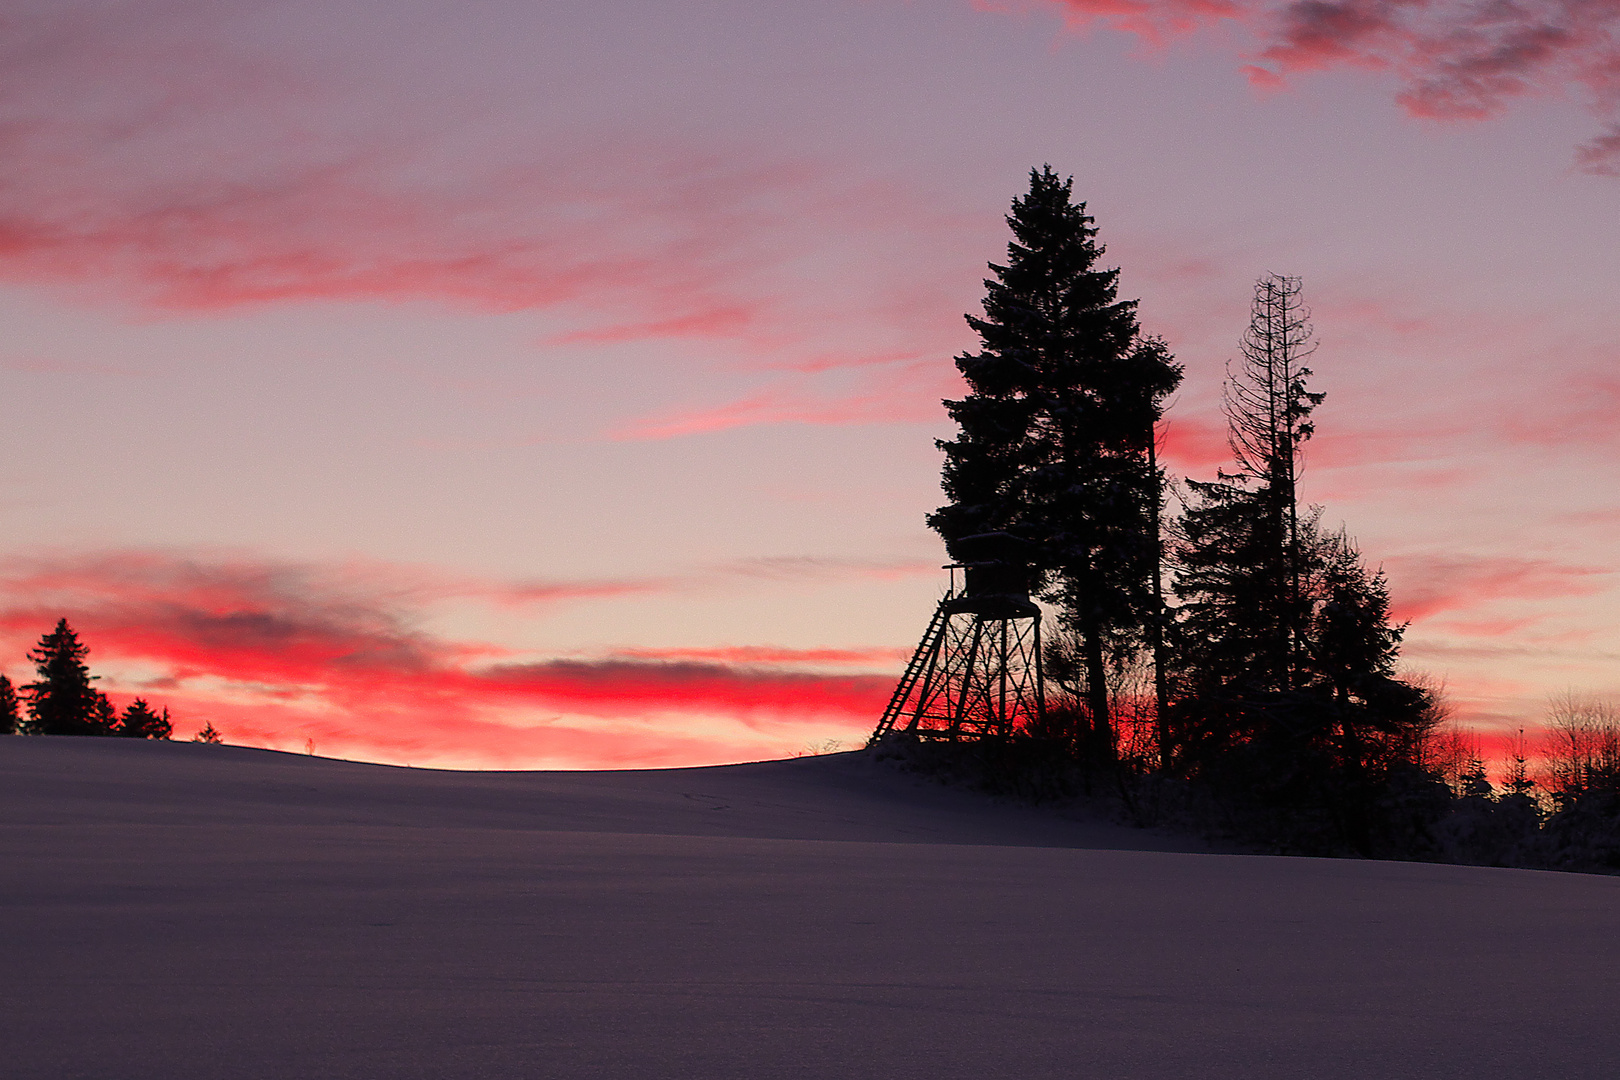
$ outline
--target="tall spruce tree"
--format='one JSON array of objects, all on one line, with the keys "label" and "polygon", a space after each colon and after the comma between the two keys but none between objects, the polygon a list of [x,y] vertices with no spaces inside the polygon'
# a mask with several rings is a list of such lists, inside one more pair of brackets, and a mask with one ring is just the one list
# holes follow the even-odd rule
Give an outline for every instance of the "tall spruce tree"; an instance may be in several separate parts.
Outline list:
[{"label": "tall spruce tree", "polygon": [[18,732],[21,726],[21,720],[19,700],[14,686],[9,677],[0,674],[0,734],[13,734]]},{"label": "tall spruce tree", "polygon": [[1034,542],[1047,583],[1045,597],[1059,604],[1062,619],[1077,636],[1084,679],[1083,707],[1093,754],[1112,753],[1107,654],[1121,640],[1141,639],[1150,620],[1159,618],[1155,595],[1160,478],[1152,458],[1154,427],[1182,374],[1162,342],[1139,337],[1135,302],[1117,300],[1117,271],[1094,268],[1104,252],[1084,204],[1072,202],[1072,178],[1062,180],[1048,167],[1031,171],[1029,192],[1014,201],[1007,222],[1014,235],[1005,265],[989,264],[995,278],[985,280],[984,318],[966,317],[981,339],[981,349],[956,358],[970,391],[962,400],[944,402],[960,430],[957,439],[938,443],[946,455],[942,482],[949,501],[927,519],[948,543],[985,532],[1008,532]]},{"label": "tall spruce tree", "polygon": [[44,735],[102,735],[110,733],[114,716],[110,703],[91,686],[92,677],[85,662],[90,649],[81,642],[64,617],[52,631],[43,636],[27,657],[36,665],[38,680],[25,686],[28,697],[29,732]]}]

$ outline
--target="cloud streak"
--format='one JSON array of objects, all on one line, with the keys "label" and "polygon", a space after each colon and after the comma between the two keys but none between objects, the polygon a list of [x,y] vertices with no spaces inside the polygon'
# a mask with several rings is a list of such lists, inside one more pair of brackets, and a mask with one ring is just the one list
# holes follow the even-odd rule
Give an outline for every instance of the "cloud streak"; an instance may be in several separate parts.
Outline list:
[{"label": "cloud streak", "polygon": [[[593,126],[538,119],[509,103],[444,99],[401,111],[399,71],[338,63],[320,50],[279,47],[239,25],[254,18],[243,6],[143,0],[114,7],[24,2],[8,10],[0,52],[8,77],[0,87],[0,282],[63,286],[160,310],[201,313],[285,302],[435,302],[484,312],[545,311],[565,325],[545,339],[552,345],[607,346],[650,340],[729,341],[783,363],[850,348],[830,327],[856,323],[854,341],[913,337],[932,309],[917,296],[937,287],[888,272],[880,284],[853,281],[843,295],[807,295],[801,263],[854,260],[901,244],[927,261],[955,236],[954,221],[902,186],[873,182],[856,171],[732,135],[671,132],[653,116]],[[532,125],[526,138],[512,139],[512,125]],[[521,32],[544,33],[543,18]]]},{"label": "cloud streak", "polygon": [[1620,3],[1615,0],[1298,0],[1282,4],[1239,0],[1049,0],[1077,30],[1099,25],[1136,36],[1155,49],[1174,38],[1233,25],[1250,37],[1243,73],[1260,89],[1276,89],[1302,74],[1342,69],[1387,73],[1398,82],[1396,101],[1412,116],[1445,121],[1482,120],[1502,114],[1515,100],[1537,96],[1562,96],[1584,101],[1602,121],[1602,131],[1576,150],[1576,167],[1593,174],[1620,175]]},{"label": "cloud streak", "polygon": [[941,413],[939,400],[960,390],[953,367],[943,360],[909,360],[902,364],[874,365],[878,370],[864,373],[858,388],[820,388],[810,380],[821,371],[807,373],[718,406],[673,409],[631,420],[605,433],[614,441],[647,441],[715,433],[756,425],[796,423],[835,426],[881,423],[936,423]]},{"label": "cloud streak", "polygon": [[730,648],[621,650],[601,657],[525,658],[483,642],[447,639],[422,628],[431,604],[448,599],[551,603],[618,594],[611,588],[484,585],[404,568],[360,564],[317,566],[121,551],[75,558],[9,560],[0,571],[0,633],[17,656],[58,617],[68,617],[94,649],[93,663],[120,673],[107,687],[119,698],[141,693],[170,702],[185,728],[210,720],[236,740],[296,748],[308,737],[330,751],[377,760],[474,765],[546,764],[585,767],[709,762],[781,754],[827,734],[863,733],[887,698],[893,675],[847,669],[898,667],[895,650]]},{"label": "cloud streak", "polygon": [[[1403,621],[1426,621],[1440,615],[1458,613],[1501,600],[1536,600],[1591,595],[1609,587],[1612,571],[1602,568],[1563,563],[1552,560],[1501,556],[1437,555],[1392,556],[1383,562],[1392,584],[1394,618]],[[1451,629],[1466,630],[1470,625],[1477,636],[1500,636],[1523,624],[1515,620],[1452,624]]]}]

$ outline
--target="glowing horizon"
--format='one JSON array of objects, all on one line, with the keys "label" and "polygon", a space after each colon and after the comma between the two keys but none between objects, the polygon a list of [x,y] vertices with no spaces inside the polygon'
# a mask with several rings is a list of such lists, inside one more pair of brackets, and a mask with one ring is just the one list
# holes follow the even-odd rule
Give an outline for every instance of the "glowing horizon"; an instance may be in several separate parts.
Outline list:
[{"label": "glowing horizon", "polygon": [[1001,216],[1034,165],[1074,175],[1147,333],[1164,335],[1188,373],[1164,434],[1171,469],[1205,479],[1226,459],[1218,386],[1245,322],[1251,282],[1268,270],[1302,275],[1319,337],[1315,384],[1326,391],[1302,492],[1388,573],[1409,667],[1445,681],[1460,718],[1495,746],[1566,690],[1620,697],[1613,457],[1619,437],[1620,7],[1567,0],[1489,11],[1466,5],[1270,4],[1220,0],[924,0],[669,8],[505,0],[466,11],[431,0],[252,5],[138,0],[112,6],[24,0],[9,17],[0,112],[0,362],[10,403],[0,574],[0,671],[27,683],[26,649],[62,615],[82,632],[109,693],[169,704],[184,738],[210,720],[232,740],[424,765],[700,764],[864,739],[943,585],[943,550],[921,520],[939,501],[937,439],[985,269],[1007,243]]}]

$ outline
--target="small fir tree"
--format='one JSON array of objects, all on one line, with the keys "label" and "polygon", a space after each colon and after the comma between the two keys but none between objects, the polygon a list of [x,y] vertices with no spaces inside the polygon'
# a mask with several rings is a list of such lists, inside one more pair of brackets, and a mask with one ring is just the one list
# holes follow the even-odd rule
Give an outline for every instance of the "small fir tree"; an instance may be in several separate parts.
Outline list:
[{"label": "small fir tree", "polygon": [[1519,797],[1527,800],[1532,797],[1536,784],[1530,775],[1529,764],[1529,751],[1524,729],[1520,728],[1510,745],[1507,772],[1504,778],[1504,787],[1508,797]]},{"label": "small fir tree", "polygon": [[167,706],[160,713],[153,709],[144,699],[136,698],[126,709],[119,721],[116,731],[118,735],[135,738],[167,740],[172,736],[173,727]]},{"label": "small fir tree", "polygon": [[20,712],[20,703],[14,685],[6,675],[0,675],[0,734],[14,734],[20,730],[22,723]]},{"label": "small fir tree", "polygon": [[93,735],[114,735],[118,733],[119,715],[116,708],[107,695],[97,691],[92,706],[90,722]]},{"label": "small fir tree", "polygon": [[1480,758],[1471,759],[1461,777],[1461,797],[1490,800],[1495,798],[1495,791],[1489,780],[1484,763]]},{"label": "small fir tree", "polygon": [[194,735],[191,741],[206,744],[222,744],[222,734],[208,721],[205,726]]}]

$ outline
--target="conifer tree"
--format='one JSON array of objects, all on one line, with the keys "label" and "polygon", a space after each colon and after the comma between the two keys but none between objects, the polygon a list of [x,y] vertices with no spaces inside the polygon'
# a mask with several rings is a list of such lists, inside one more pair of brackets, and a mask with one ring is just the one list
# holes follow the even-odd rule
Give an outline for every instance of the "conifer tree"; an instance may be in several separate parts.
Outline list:
[{"label": "conifer tree", "polygon": [[1321,566],[1320,576],[1303,587],[1308,621],[1301,633],[1305,657],[1299,676],[1300,685],[1333,700],[1341,764],[1350,771],[1380,774],[1401,760],[1414,764],[1431,699],[1426,690],[1397,678],[1396,663],[1405,626],[1392,624],[1387,582],[1382,571],[1368,571],[1354,543],[1342,532],[1316,544],[1309,563]]},{"label": "conifer tree", "polygon": [[144,699],[136,698],[127,708],[118,722],[116,734],[127,737],[149,739],[168,739],[172,735],[173,725],[166,706],[159,714]]},{"label": "conifer tree", "polygon": [[1296,497],[1302,446],[1312,433],[1311,413],[1324,397],[1308,389],[1304,359],[1313,350],[1296,279],[1268,276],[1257,285],[1251,325],[1243,341],[1243,361],[1229,371],[1225,401],[1236,468],[1210,483],[1188,482],[1193,495],[1177,527],[1175,592],[1179,598],[1180,735],[1187,768],[1207,767],[1242,748],[1252,768],[1301,777],[1302,761],[1334,773],[1341,790],[1365,793],[1394,763],[1415,757],[1431,698],[1424,690],[1397,679],[1394,668],[1404,627],[1392,624],[1387,584],[1381,571],[1369,572],[1348,536],[1321,532],[1319,507],[1300,510]]},{"label": "conifer tree", "polygon": [[22,723],[20,713],[19,700],[14,686],[9,677],[0,674],[0,734],[13,734],[19,731]]},{"label": "conifer tree", "polygon": [[1268,275],[1256,283],[1249,325],[1241,341],[1239,362],[1229,366],[1222,398],[1236,467],[1213,482],[1188,481],[1192,497],[1180,524],[1180,563],[1174,588],[1184,605],[1186,665],[1205,696],[1211,688],[1243,684],[1247,690],[1283,691],[1295,685],[1308,604],[1304,591],[1320,541],[1311,518],[1302,525],[1297,493],[1303,445],[1314,432],[1310,413],[1325,399],[1306,385],[1311,372],[1304,364],[1315,348],[1298,278]]},{"label": "conifer tree", "polygon": [[1529,801],[1536,786],[1535,781],[1530,777],[1529,762],[1529,748],[1525,737],[1524,729],[1520,728],[1509,747],[1507,772],[1503,783],[1507,795]]},{"label": "conifer tree", "polygon": [[[1250,324],[1241,341],[1239,362],[1230,367],[1222,393],[1236,469],[1221,480],[1242,487],[1255,519],[1250,530],[1265,587],[1246,598],[1259,652],[1255,658],[1270,685],[1283,690],[1293,685],[1306,604],[1302,593],[1310,556],[1301,533],[1297,489],[1303,446],[1315,430],[1309,416],[1325,397],[1306,386],[1312,373],[1304,362],[1316,351],[1308,314],[1301,301],[1302,283],[1298,278],[1267,274],[1255,285]],[[1212,494],[1206,486],[1199,494]]]},{"label": "conifer tree", "polygon": [[91,685],[92,677],[85,662],[90,649],[81,642],[64,617],[52,631],[43,636],[27,657],[35,664],[39,679],[25,687],[28,697],[28,728],[31,733],[47,735],[96,735],[109,733],[111,706]]},{"label": "conifer tree", "polygon": [[944,402],[960,430],[957,439],[938,443],[946,454],[942,484],[949,501],[928,519],[947,543],[987,532],[1009,532],[1035,543],[1047,581],[1046,597],[1060,604],[1062,618],[1078,637],[1086,713],[1094,753],[1112,753],[1106,661],[1111,642],[1142,636],[1155,607],[1159,477],[1151,453],[1164,398],[1179,384],[1180,370],[1161,342],[1140,338],[1134,302],[1117,300],[1117,270],[1095,269],[1104,252],[1084,203],[1072,202],[1072,179],[1061,179],[1048,167],[1030,174],[1030,191],[1014,201],[1007,221],[1014,235],[1005,265],[991,264],[982,319],[968,316],[982,348],[956,359],[970,392],[961,400]]}]

